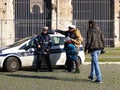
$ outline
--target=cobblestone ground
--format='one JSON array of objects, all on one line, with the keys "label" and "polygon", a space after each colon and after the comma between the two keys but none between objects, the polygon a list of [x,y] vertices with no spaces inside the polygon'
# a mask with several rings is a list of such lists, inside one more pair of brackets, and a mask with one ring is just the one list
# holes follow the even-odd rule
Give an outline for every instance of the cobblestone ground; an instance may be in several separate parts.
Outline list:
[{"label": "cobblestone ground", "polygon": [[95,83],[89,80],[88,77],[88,76],[90,72],[90,65],[81,65],[81,70],[80,74],[74,74],[66,72],[65,71],[64,69],[54,69],[54,72],[41,72],[37,73],[33,71],[30,70],[30,71],[23,70],[15,72],[10,73],[6,72],[4,72],[0,71],[0,90],[120,90],[120,65],[111,65],[105,64],[107,65],[100,65],[103,77],[103,83],[101,84]]}]

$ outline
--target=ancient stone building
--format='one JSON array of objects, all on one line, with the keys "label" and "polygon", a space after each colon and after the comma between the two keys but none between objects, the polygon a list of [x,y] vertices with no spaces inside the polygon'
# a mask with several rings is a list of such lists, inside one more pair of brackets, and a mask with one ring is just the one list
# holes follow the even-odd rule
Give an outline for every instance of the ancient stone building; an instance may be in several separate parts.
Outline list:
[{"label": "ancient stone building", "polygon": [[13,0],[0,0],[0,46],[2,46],[9,45],[9,44],[14,42],[15,33],[14,22],[13,23],[14,17],[14,13],[13,4]]},{"label": "ancient stone building", "polygon": [[22,38],[36,34],[40,33],[42,31],[40,31],[42,26],[49,26],[50,29],[58,29],[67,30],[67,25],[71,24],[75,24],[80,30],[84,38],[85,38],[87,27],[87,21],[91,19],[94,19],[102,29],[105,34],[106,40],[106,46],[115,47],[116,47],[120,46],[120,20],[120,1],[118,0],[0,0],[0,47],[2,47],[11,44],[16,41]]}]

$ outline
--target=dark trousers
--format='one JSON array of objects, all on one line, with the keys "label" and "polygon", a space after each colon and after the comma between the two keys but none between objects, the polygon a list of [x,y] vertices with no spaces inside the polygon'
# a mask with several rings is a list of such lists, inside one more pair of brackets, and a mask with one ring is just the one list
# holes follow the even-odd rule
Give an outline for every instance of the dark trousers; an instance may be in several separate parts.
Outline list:
[{"label": "dark trousers", "polygon": [[49,71],[52,71],[52,68],[51,63],[49,58],[49,54],[37,54],[37,70],[40,70],[41,69],[41,65],[43,58],[45,58]]},{"label": "dark trousers", "polygon": [[80,62],[79,60],[75,60],[76,71],[77,70],[79,70]]},{"label": "dark trousers", "polygon": [[67,59],[66,61],[67,71],[70,72],[74,69],[74,64],[72,60]]},{"label": "dark trousers", "polygon": [[[68,73],[69,72],[71,72],[74,68],[74,61],[70,60],[67,58],[66,63]],[[76,70],[79,70],[80,63],[78,59],[76,61],[75,59],[75,64]]]}]

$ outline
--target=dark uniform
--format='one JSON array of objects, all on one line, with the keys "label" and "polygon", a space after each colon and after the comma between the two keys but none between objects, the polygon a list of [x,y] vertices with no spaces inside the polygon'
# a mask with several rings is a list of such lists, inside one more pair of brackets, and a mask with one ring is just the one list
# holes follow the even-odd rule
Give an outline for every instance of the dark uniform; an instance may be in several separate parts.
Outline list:
[{"label": "dark uniform", "polygon": [[37,47],[37,70],[38,72],[41,68],[41,63],[43,59],[44,58],[45,58],[47,65],[49,69],[49,71],[53,71],[52,68],[51,63],[49,57],[49,52],[51,45],[51,41],[50,37],[48,33],[44,34],[43,31],[40,36],[39,34],[36,38],[36,42],[37,46],[40,45],[40,48]]}]

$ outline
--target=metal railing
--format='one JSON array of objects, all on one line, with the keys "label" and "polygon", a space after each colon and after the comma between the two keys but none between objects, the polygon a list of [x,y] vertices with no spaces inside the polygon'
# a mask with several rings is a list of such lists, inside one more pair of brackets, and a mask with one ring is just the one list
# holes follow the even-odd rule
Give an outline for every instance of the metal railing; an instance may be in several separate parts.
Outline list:
[{"label": "metal railing", "polygon": [[[63,29],[63,26],[66,30],[67,28],[67,24],[68,22],[72,22],[80,31],[83,37],[84,37],[84,42],[86,38],[86,34],[88,29],[88,21],[86,20],[75,20],[71,21],[63,20],[57,21],[57,25],[58,24],[55,28],[54,25],[56,22],[56,21],[46,20],[46,22],[41,22],[41,20],[1,20],[0,23],[0,47],[1,47],[14,43],[14,42],[26,37],[38,34],[42,33],[41,32],[41,28],[44,26],[49,26],[50,29],[52,29],[54,27],[55,30],[56,29],[58,28],[61,29]],[[106,47],[113,47],[114,45],[114,37],[115,39],[114,30],[115,30],[114,25],[115,22],[119,22],[118,21],[108,20],[96,20],[97,23],[100,28],[103,32],[105,37],[106,45]],[[53,22],[54,24],[52,25]]]}]

